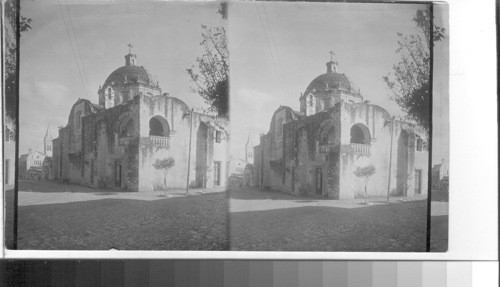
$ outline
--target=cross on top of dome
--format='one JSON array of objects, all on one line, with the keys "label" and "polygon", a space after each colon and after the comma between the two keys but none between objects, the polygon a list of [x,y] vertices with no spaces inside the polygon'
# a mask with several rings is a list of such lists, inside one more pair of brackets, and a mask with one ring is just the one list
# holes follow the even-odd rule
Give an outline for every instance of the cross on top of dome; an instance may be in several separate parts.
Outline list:
[{"label": "cross on top of dome", "polygon": [[327,67],[327,73],[337,72],[337,68],[338,62],[337,62],[333,60],[333,56],[336,54],[331,50],[330,52],[329,50],[330,57],[330,61],[326,63]]}]

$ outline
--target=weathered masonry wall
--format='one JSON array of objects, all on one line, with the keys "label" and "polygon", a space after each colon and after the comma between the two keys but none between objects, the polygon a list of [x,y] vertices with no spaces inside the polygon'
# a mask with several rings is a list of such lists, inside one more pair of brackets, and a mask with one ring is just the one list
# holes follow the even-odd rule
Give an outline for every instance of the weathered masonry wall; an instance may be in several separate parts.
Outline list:
[{"label": "weathered masonry wall", "polygon": [[[367,188],[369,196],[386,196],[388,191],[394,196],[410,196],[427,193],[427,170],[428,154],[425,147],[426,135],[421,129],[394,119],[383,109],[378,106],[367,103],[347,103],[343,100],[333,107],[310,116],[293,119],[286,118],[285,108],[278,109],[271,120],[270,131],[260,138],[260,145],[255,147],[254,184],[264,189],[273,189],[296,195],[322,196],[334,199],[343,199],[364,197],[364,180],[353,173],[357,168],[372,164],[377,171],[370,178]],[[282,131],[278,128],[279,123],[283,123]]]},{"label": "weathered masonry wall", "polygon": [[[338,199],[339,193],[339,187],[338,160],[340,136],[339,129],[339,123],[338,108],[337,106],[308,117],[285,124],[284,144],[285,150],[285,191],[297,195],[316,195],[328,197],[334,199]],[[331,132],[330,136],[327,132]]]},{"label": "weathered masonry wall", "polygon": [[[215,142],[217,127],[210,123],[209,117],[195,112],[191,114],[191,110],[181,101],[173,97],[159,96],[155,97],[147,96],[140,96],[140,131],[139,154],[139,191],[145,191],[158,190],[164,187],[162,171],[156,169],[153,165],[156,160],[171,157],[175,160],[175,164],[169,171],[166,179],[168,188],[185,188],[188,181],[188,160],[189,162],[189,186],[194,187],[205,187],[210,188],[214,186],[214,162],[219,162],[220,169],[219,171],[220,179],[218,183],[221,187],[226,185],[227,163],[226,154],[227,142],[224,138],[220,143]],[[158,118],[163,122],[165,130],[169,130],[168,136],[159,137],[151,136],[149,123],[152,118]],[[189,161],[189,146],[190,132],[191,134],[191,155]]]},{"label": "weathered masonry wall", "polygon": [[[415,128],[393,119],[385,110],[375,105],[365,103],[359,104],[349,104],[343,103],[341,123],[342,128],[340,165],[341,169],[340,180],[341,198],[364,197],[364,180],[353,175],[356,168],[371,164],[375,166],[375,174],[371,176],[367,188],[370,196],[386,196],[389,188],[390,195],[401,195],[413,196],[415,189],[415,170],[420,170],[420,193],[426,193],[427,175],[427,151],[416,151],[416,137]],[[367,129],[369,136],[369,144],[351,144],[351,130],[354,125],[361,126]],[[391,140],[392,142],[392,158],[391,155]]]},{"label": "weathered masonry wall", "polygon": [[138,124],[139,119],[137,115],[138,107],[138,100],[136,97],[134,100],[127,102],[105,110],[105,111],[88,116],[83,119],[84,129],[84,138],[83,151],[85,156],[83,165],[84,169],[82,176],[84,184],[100,188],[116,188],[135,192],[138,188],[138,168],[137,164],[138,154]]}]

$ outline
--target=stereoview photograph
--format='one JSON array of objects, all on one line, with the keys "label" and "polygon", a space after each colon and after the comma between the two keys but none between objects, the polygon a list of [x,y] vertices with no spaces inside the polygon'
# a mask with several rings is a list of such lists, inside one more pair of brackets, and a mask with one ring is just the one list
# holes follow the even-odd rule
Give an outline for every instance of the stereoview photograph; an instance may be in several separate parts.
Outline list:
[{"label": "stereoview photograph", "polygon": [[448,5],[427,3],[308,3],[253,1],[210,2],[128,1],[20,1],[6,2],[6,83],[4,119],[4,164],[5,242],[8,249],[35,250],[161,250],[290,251],[446,252],[448,243],[449,123],[448,108]]},{"label": "stereoview photograph", "polygon": [[226,183],[228,138],[228,54],[225,35],[226,6],[218,2],[194,3],[141,2],[72,4],[56,1],[21,1],[21,15],[29,20],[30,28],[22,33],[20,40],[18,205],[17,220],[17,249],[218,250],[228,250]]},{"label": "stereoview photograph", "polygon": [[[305,251],[375,251],[406,252],[445,251],[447,240],[447,204],[440,193],[438,210],[434,210],[437,231],[435,248],[429,248],[426,238],[429,231],[428,215],[430,140],[431,127],[434,135],[432,146],[437,148],[432,154],[433,163],[448,160],[447,63],[434,61],[434,66],[442,65],[441,69],[434,68],[434,83],[431,87],[431,48],[434,44],[434,59],[447,53],[443,16],[446,6],[426,4],[271,3],[249,2],[230,6],[229,47],[231,58],[231,154],[241,172],[230,176],[230,241],[232,250]],[[432,188],[441,189],[440,181],[446,181],[448,174],[436,167],[436,181]],[[435,113],[432,119],[430,99],[434,99]],[[431,31],[431,13],[435,15]]]}]

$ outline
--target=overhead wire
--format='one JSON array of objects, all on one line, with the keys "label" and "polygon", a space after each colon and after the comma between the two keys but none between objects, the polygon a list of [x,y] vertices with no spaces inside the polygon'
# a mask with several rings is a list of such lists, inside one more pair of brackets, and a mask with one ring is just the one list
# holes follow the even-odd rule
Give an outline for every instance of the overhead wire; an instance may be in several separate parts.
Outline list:
[{"label": "overhead wire", "polygon": [[275,39],[272,29],[271,25],[270,24],[266,6],[266,3],[263,3],[264,11],[263,9],[264,14],[269,30],[272,42],[273,43],[271,43],[275,53],[277,61],[278,71],[279,75],[281,78],[286,94],[287,95],[284,96],[289,95],[288,87],[286,84],[285,74],[283,72],[279,54],[277,51]]},{"label": "overhead wire", "polygon": [[[73,42],[71,38],[64,14],[60,1],[58,1],[58,4],[61,15],[63,19],[63,21],[70,45],[75,62],[76,66],[80,79],[83,88],[86,93],[88,93],[88,88],[85,83],[80,67],[77,56],[76,55],[75,50],[73,46]],[[85,92],[84,95],[85,97]]]},{"label": "overhead wire", "polygon": [[287,94],[286,94],[284,85],[279,74],[279,72],[274,56],[273,51],[272,51],[266,30],[266,28],[262,20],[258,6],[257,1],[254,1],[259,21],[263,30],[266,42],[272,61],[275,70],[278,78],[278,81],[280,84],[283,95],[284,95],[285,98]]},{"label": "overhead wire", "polygon": [[78,56],[79,61],[80,59],[80,65],[87,89],[88,94],[90,92],[89,87],[88,79],[87,76],[82,59],[82,58],[79,46],[78,38],[76,35],[72,19],[69,9],[69,6],[66,0],[65,0],[66,4],[66,8],[73,35],[76,45],[76,49]]}]

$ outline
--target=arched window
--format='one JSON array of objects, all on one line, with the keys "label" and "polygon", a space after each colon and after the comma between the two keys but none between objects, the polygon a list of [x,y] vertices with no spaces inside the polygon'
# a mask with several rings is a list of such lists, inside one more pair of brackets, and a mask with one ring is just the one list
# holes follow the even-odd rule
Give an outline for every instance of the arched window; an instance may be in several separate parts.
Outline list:
[{"label": "arched window", "polygon": [[330,144],[334,143],[335,137],[335,128],[332,124],[331,126],[327,126],[322,134],[321,143],[324,144]]},{"label": "arched window", "polygon": [[359,123],[352,126],[350,132],[350,143],[361,144],[369,145],[371,141],[370,136],[370,134],[368,128],[364,125]]},{"label": "arched window", "polygon": [[111,95],[111,91],[112,91],[110,87],[108,87],[107,91],[109,98]]},{"label": "arched window", "polygon": [[121,136],[126,137],[130,137],[134,135],[135,125],[133,119],[129,119],[126,123],[126,124],[122,126],[121,131]]},{"label": "arched window", "polygon": [[149,126],[150,132],[149,130],[149,135],[153,136],[157,136],[168,137],[170,132],[170,129],[168,123],[165,118],[164,118],[160,116],[156,116],[152,118],[151,118],[149,122]]},{"label": "arched window", "polygon": [[423,149],[423,140],[419,137],[417,137],[416,144],[416,150],[418,151],[422,151]]}]

